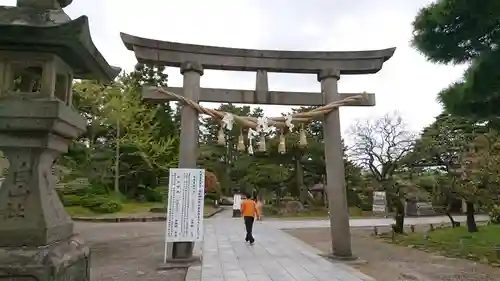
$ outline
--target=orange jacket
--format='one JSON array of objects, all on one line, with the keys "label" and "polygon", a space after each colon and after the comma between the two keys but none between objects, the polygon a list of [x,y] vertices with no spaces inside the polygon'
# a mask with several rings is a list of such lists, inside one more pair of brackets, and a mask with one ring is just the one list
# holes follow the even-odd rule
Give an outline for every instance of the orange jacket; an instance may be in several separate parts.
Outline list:
[{"label": "orange jacket", "polygon": [[260,215],[259,211],[256,205],[256,202],[252,200],[247,199],[242,202],[241,207],[242,216],[259,217]]}]

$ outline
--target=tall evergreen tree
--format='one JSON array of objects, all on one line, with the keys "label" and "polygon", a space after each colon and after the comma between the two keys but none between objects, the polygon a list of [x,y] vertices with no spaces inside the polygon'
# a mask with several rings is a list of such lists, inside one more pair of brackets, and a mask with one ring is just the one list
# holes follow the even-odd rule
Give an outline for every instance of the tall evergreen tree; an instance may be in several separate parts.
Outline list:
[{"label": "tall evergreen tree", "polygon": [[500,0],[439,0],[420,10],[413,24],[414,33],[413,45],[431,61],[439,63],[469,63],[470,67],[465,73],[463,79],[454,83],[439,93],[439,99],[447,111],[453,114],[485,120],[496,120],[500,115],[500,108],[496,105],[500,104]]}]

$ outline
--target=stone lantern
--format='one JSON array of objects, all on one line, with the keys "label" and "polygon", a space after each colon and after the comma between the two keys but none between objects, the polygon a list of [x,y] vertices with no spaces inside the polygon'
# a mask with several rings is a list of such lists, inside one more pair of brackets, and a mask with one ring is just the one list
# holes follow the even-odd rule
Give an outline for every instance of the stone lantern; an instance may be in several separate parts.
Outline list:
[{"label": "stone lantern", "polygon": [[0,189],[0,280],[89,280],[90,250],[75,236],[73,223],[63,206],[55,190],[56,179],[52,172],[55,159],[62,153],[66,153],[70,142],[85,131],[86,121],[72,107],[72,79],[92,79],[106,82],[114,79],[120,70],[109,65],[95,47],[90,36],[88,18],[84,16],[71,20],[62,9],[70,4],[72,0],[18,0],[16,7],[0,7],[0,148],[9,161],[9,170],[5,181]]}]

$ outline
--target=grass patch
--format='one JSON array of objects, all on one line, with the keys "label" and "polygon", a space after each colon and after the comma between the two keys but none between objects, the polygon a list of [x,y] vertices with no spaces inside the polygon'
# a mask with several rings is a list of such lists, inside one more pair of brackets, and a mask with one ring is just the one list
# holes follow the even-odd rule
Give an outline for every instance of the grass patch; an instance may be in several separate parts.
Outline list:
[{"label": "grass patch", "polygon": [[210,215],[217,210],[213,205],[208,205],[207,203],[204,207],[204,216],[206,216]]},{"label": "grass patch", "polygon": [[[264,212],[264,216],[273,218],[294,219],[328,219],[328,209],[317,209],[315,210],[309,210],[293,214],[292,213],[288,214],[274,215],[269,215]],[[351,218],[362,217],[372,217],[372,212],[363,211],[357,207],[349,207],[349,213]]]},{"label": "grass patch", "polygon": [[136,213],[149,212],[150,209],[154,207],[163,207],[163,203],[153,202],[137,203],[133,202],[135,203],[124,203],[123,205],[123,209],[120,211],[123,213]]},{"label": "grass patch", "polygon": [[[119,212],[107,214],[97,213],[89,209],[82,206],[75,206],[65,207],[66,211],[73,217],[114,217],[130,215],[141,214],[147,214],[151,208],[164,208],[163,203],[153,202],[127,202],[123,204],[123,209]],[[214,212],[217,209],[211,205],[207,204],[204,207],[204,216],[208,215]]]},{"label": "grass patch", "polygon": [[143,213],[147,213],[151,208],[156,207],[162,207],[162,204],[157,202],[127,202],[122,204],[122,210],[119,212],[108,214],[96,213],[89,209],[82,206],[71,206],[65,208],[68,213],[72,216],[88,217],[103,216],[108,216],[129,215]]},{"label": "grass patch", "polygon": [[75,217],[83,217],[95,216],[99,215],[93,212],[89,209],[82,206],[68,206],[70,207],[65,207],[66,210],[70,216]]},{"label": "grass patch", "polygon": [[462,258],[490,264],[499,267],[500,265],[500,258],[496,255],[495,246],[500,244],[500,225],[479,226],[479,232],[475,233],[469,233],[465,227],[449,228],[438,229],[432,232],[428,232],[428,238],[425,238],[423,233],[413,233],[396,236],[394,243],[424,250],[430,252],[438,253],[444,256],[451,257]]},{"label": "grass patch", "polygon": [[319,210],[309,210],[311,211],[306,211],[293,214],[294,213],[285,214],[267,215],[266,213],[262,214],[266,217],[280,218],[293,219],[324,219],[328,218],[328,213],[327,211]]}]

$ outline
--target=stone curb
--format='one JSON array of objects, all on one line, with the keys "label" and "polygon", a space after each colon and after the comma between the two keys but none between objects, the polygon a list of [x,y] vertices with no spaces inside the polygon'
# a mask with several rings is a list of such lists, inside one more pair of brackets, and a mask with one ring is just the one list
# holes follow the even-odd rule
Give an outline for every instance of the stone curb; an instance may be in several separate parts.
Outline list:
[{"label": "stone curb", "polygon": [[[166,215],[159,215],[161,216],[138,217],[72,217],[73,221],[88,222],[92,222],[113,223],[136,222],[145,222],[166,221]],[[223,210],[223,208],[219,208],[214,211],[203,217],[208,218],[212,217]]]},{"label": "stone curb", "polygon": [[219,213],[223,211],[225,209],[221,207],[219,207],[219,208],[212,212],[204,216],[204,218],[210,218]]},{"label": "stone curb", "polygon": [[[203,242],[199,243],[195,243],[195,245],[193,251],[193,255],[201,257],[200,258],[200,263],[189,267],[186,273],[185,280],[186,281],[201,281],[202,276],[203,252]],[[212,216],[221,211],[217,210]]]},{"label": "stone curb", "polygon": [[73,221],[90,222],[116,223],[125,222],[147,222],[160,221],[164,221],[166,220],[166,216],[158,216],[156,217],[72,217]]}]

